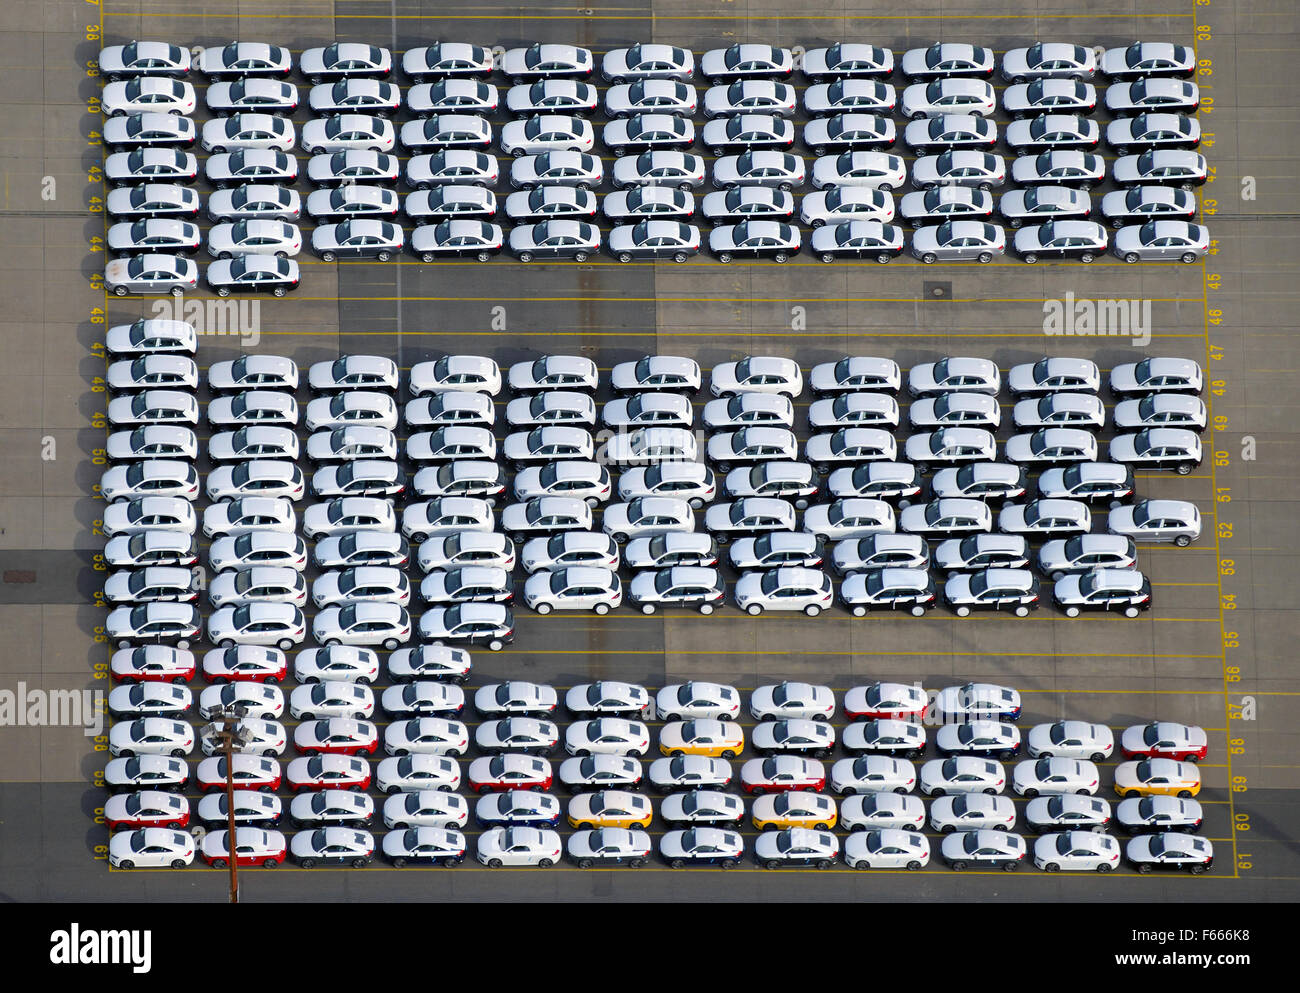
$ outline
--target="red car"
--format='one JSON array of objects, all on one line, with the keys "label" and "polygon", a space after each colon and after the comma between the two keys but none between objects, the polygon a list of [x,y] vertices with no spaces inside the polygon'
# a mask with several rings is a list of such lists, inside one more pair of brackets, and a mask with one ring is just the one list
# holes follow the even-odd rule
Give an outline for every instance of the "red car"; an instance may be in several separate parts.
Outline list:
[{"label": "red car", "polygon": [[287,660],[283,651],[273,648],[243,645],[224,649],[215,649],[206,653],[202,662],[204,678],[216,684],[240,681],[278,683],[284,679],[287,673]]},{"label": "red car", "polygon": [[793,755],[779,755],[773,757],[748,760],[742,768],[740,776],[742,788],[747,793],[756,795],[797,790],[808,790],[820,792],[825,788],[826,772],[822,762]]},{"label": "red car", "polygon": [[1162,721],[1129,727],[1122,733],[1120,743],[1122,753],[1126,759],[1157,758],[1166,758],[1182,761],[1195,762],[1206,757],[1208,750],[1208,738],[1204,728]]},{"label": "red car", "polygon": [[359,753],[373,754],[379,745],[379,736],[375,725],[369,721],[340,718],[332,718],[304,722],[294,730],[294,744],[298,751],[307,754],[326,754],[355,755]]},{"label": "red car", "polygon": [[551,787],[553,776],[551,763],[547,760],[525,755],[510,753],[477,758],[470,765],[467,777],[471,790],[481,793],[519,789],[547,790]]},{"label": "red car", "polygon": [[289,764],[286,774],[287,785],[294,791],[328,789],[367,789],[371,780],[371,765],[364,759],[352,756],[323,754],[294,759]]},{"label": "red car", "polygon": [[195,656],[190,652],[159,644],[118,650],[112,655],[109,666],[112,676],[122,683],[145,682],[169,682],[177,684],[187,683],[194,676],[196,669]]},{"label": "red car", "polygon": [[[234,754],[232,764],[231,778],[236,788],[274,792],[281,784],[281,765],[275,758],[257,755]],[[212,756],[199,763],[196,774],[196,779],[201,791],[206,792],[218,789],[224,790],[226,786],[226,758],[222,756]]]},{"label": "red car", "polygon": [[151,790],[112,795],[105,803],[103,816],[110,831],[125,828],[137,829],[151,827],[178,829],[186,827],[190,820],[190,805],[187,799],[175,793]]},{"label": "red car", "polygon": [[890,718],[915,722],[922,719],[928,704],[928,697],[924,689],[918,686],[891,682],[877,682],[869,685],[850,688],[844,696],[843,707],[846,716],[851,720]]},{"label": "red car", "polygon": [[[287,846],[284,834],[276,830],[267,830],[249,826],[235,827],[235,856],[237,866],[259,866],[272,867],[284,862],[287,852]],[[228,830],[214,830],[206,834],[201,844],[200,855],[204,862],[215,868],[223,868],[229,865],[229,848],[227,840]]]}]

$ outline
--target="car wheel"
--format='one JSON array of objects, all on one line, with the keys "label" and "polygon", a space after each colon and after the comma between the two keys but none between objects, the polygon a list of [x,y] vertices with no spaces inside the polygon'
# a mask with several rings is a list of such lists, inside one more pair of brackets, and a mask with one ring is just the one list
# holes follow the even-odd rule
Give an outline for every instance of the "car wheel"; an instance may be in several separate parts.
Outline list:
[{"label": "car wheel", "polygon": [[1039,792],[1036,788],[1028,788],[1023,791],[1023,796],[1031,799],[1038,796]]},{"label": "car wheel", "polygon": [[1014,611],[1015,616],[1022,617],[1027,616],[1030,611],[1029,607],[1025,605],[1020,605],[1015,608]]},{"label": "car wheel", "polygon": [[617,255],[617,260],[621,263],[628,263],[632,261],[632,257],[628,252],[624,252]]},{"label": "car wheel", "polygon": [[924,253],[921,258],[922,264],[931,265],[937,263],[937,257],[932,253]]},{"label": "car wheel", "polygon": [[1037,261],[1037,255],[1030,253],[1022,256],[1022,261],[1026,264],[1035,264]]},{"label": "car wheel", "polygon": [[674,869],[678,869],[683,868],[684,864],[683,860],[679,859],[674,859],[669,861],[669,866]]},{"label": "car wheel", "polygon": [[854,605],[851,609],[852,616],[861,617],[868,613],[866,607],[862,605]]},{"label": "car wheel", "polygon": [[1085,264],[1092,263],[1095,259],[1096,256],[1090,252],[1086,252],[1079,256],[1079,261]]},{"label": "car wheel", "polygon": [[1133,618],[1139,616],[1140,610],[1134,606],[1128,606],[1123,612],[1126,617]]},{"label": "car wheel", "polygon": [[789,255],[785,252],[778,252],[773,256],[773,260],[777,263],[782,264],[788,261]]},{"label": "car wheel", "polygon": [[[720,263],[726,264],[732,262],[732,256],[728,253],[724,252],[718,254],[717,258]],[[125,291],[121,288],[119,288],[120,292],[119,295],[123,295]]]},{"label": "car wheel", "polygon": [[1129,264],[1134,264],[1141,260],[1140,259],[1137,253],[1130,252],[1123,256],[1123,261]]},{"label": "car wheel", "polygon": [[334,252],[326,251],[321,254],[322,260],[326,262],[332,262],[336,260],[336,256]]},{"label": "car wheel", "polygon": [[959,860],[951,863],[951,868],[955,871],[964,871],[968,866],[967,862]]},{"label": "car wheel", "polygon": [[1048,863],[1043,866],[1045,872],[1053,873],[1060,871],[1060,865],[1056,863]]},{"label": "car wheel", "polygon": [[821,613],[822,609],[819,605],[811,604],[804,608],[804,614],[810,617],[816,617]]},{"label": "car wheel", "polygon": [[965,605],[959,605],[954,610],[955,614],[960,617],[967,617],[971,612],[970,607]]},{"label": "car wheel", "polygon": [[752,616],[759,616],[763,610],[762,606],[756,603],[753,603],[745,608],[746,612]]},{"label": "car wheel", "polygon": [[227,867],[228,861],[225,859],[216,858],[211,863],[211,867],[219,869],[223,869]]},{"label": "car wheel", "polygon": [[939,787],[932,790],[929,795],[932,797],[943,797],[946,793],[946,789]]},{"label": "car wheel", "polygon": [[607,615],[611,609],[609,604],[601,602],[595,605],[593,609],[597,615]]},{"label": "car wheel", "polygon": [[1064,614],[1068,617],[1076,617],[1080,615],[1080,608],[1076,606],[1069,606],[1064,609]]},{"label": "car wheel", "polygon": [[977,261],[982,264],[987,264],[991,262],[993,257],[991,253],[985,252],[977,256]]},{"label": "car wheel", "polygon": [[1005,863],[1001,867],[1004,872],[1013,872],[1017,870],[1018,866],[1018,862],[1013,861]]},{"label": "car wheel", "polygon": [[376,258],[378,261],[385,262],[390,260],[392,256],[391,252],[385,250],[377,253]]},{"label": "car wheel", "polygon": [[526,263],[531,262],[533,257],[531,253],[527,252],[521,252],[518,256],[518,260],[522,263]]},{"label": "car wheel", "polygon": [[574,254],[574,260],[579,263],[587,261],[588,257],[588,253],[584,252],[579,252]]},{"label": "car wheel", "polygon": [[1181,475],[1187,475],[1192,471],[1193,465],[1189,463],[1183,463],[1176,466],[1176,472]]}]

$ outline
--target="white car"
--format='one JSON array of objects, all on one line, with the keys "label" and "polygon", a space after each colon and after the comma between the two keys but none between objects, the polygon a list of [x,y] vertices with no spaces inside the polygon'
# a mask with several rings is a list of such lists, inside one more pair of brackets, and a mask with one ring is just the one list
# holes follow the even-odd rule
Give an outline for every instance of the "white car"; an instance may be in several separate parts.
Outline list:
[{"label": "white car", "polygon": [[800,610],[809,616],[815,616],[833,604],[833,588],[829,577],[817,570],[795,567],[783,567],[776,569],[743,573],[734,589],[735,602],[740,609],[756,617],[765,610]]},{"label": "white car", "polygon": [[149,182],[142,185],[125,186],[110,190],[105,200],[105,207],[110,216],[120,218],[177,217],[191,219],[198,216],[200,208],[199,194],[193,189],[171,183],[157,183]]},{"label": "white car", "polygon": [[166,146],[191,146],[195,139],[195,125],[191,118],[163,112],[148,111],[110,117],[104,122],[101,141],[110,148],[127,150],[145,146],[153,147]]},{"label": "white car", "polygon": [[748,535],[758,532],[781,531],[794,531],[796,523],[795,510],[790,502],[772,497],[746,497],[730,502],[716,503],[708,508],[705,515],[705,527],[719,543],[725,543],[737,535]]},{"label": "white car", "polygon": [[1026,746],[1029,755],[1035,758],[1049,758],[1086,759],[1094,763],[1102,762],[1110,756],[1114,747],[1113,733],[1108,726],[1076,720],[1062,720],[1055,722],[1033,726],[1026,737]]},{"label": "white car", "polygon": [[494,827],[480,835],[477,841],[477,858],[483,865],[493,868],[504,866],[536,866],[542,868],[553,866],[561,858],[563,851],[560,835],[553,830],[522,826]]},{"label": "white car", "polygon": [[238,645],[272,645],[286,650],[301,642],[306,634],[306,622],[302,611],[292,603],[271,603],[261,602],[220,608],[212,613],[208,620],[207,628],[209,640],[223,647]]},{"label": "white car", "polygon": [[926,79],[956,76],[991,76],[995,68],[995,55],[990,48],[961,43],[936,43],[926,48],[907,49],[899,62],[904,76],[909,79]]},{"label": "white car", "polygon": [[903,117],[916,120],[951,114],[969,114],[984,117],[990,116],[996,108],[997,99],[993,86],[984,80],[972,78],[951,77],[934,79],[928,82],[909,85],[903,90],[898,110]]},{"label": "white car", "polygon": [[972,756],[958,756],[949,758],[930,760],[922,766],[919,776],[919,789],[927,796],[941,797],[947,794],[973,793],[998,794],[1003,791],[1006,781],[1005,771],[999,762]]},{"label": "white car", "polygon": [[907,167],[903,159],[898,156],[878,151],[849,150],[834,156],[826,156],[815,159],[812,174],[812,183],[818,190],[843,186],[864,187],[889,192],[902,186],[907,180]]},{"label": "white car", "polygon": [[300,607],[305,606],[307,595],[306,583],[299,571],[287,566],[266,566],[258,565],[243,570],[220,573],[208,585],[208,600],[214,608],[257,602],[273,602],[292,603]]},{"label": "white car", "polygon": [[601,74],[607,81],[617,84],[638,79],[659,79],[690,80],[694,71],[694,56],[690,50],[664,44],[637,43],[630,47],[613,49],[604,54],[601,65]]},{"label": "white car", "polygon": [[411,827],[462,828],[468,823],[469,811],[465,798],[459,794],[434,789],[398,793],[385,800],[382,812],[385,825],[392,829],[402,829]]},{"label": "white car", "polygon": [[554,535],[535,538],[525,543],[519,553],[519,560],[527,573],[531,574],[540,570],[549,570],[570,566],[594,566],[615,570],[619,564],[619,554],[617,544],[608,535],[586,531],[568,531]]},{"label": "white car", "polygon": [[628,715],[640,715],[648,713],[651,707],[651,698],[644,686],[618,681],[602,680],[596,682],[576,685],[569,689],[565,696],[565,706],[570,713],[576,715],[605,714]]},{"label": "white car", "polygon": [[1145,78],[1156,76],[1192,76],[1196,55],[1191,47],[1170,43],[1137,41],[1128,46],[1108,49],[1104,51],[1099,64],[1102,73],[1113,80]]},{"label": "white car", "polygon": [[1013,769],[1012,786],[1017,794],[1031,798],[1043,794],[1095,794],[1099,783],[1099,772],[1095,763],[1090,760],[1081,760],[1059,757],[1022,760]]},{"label": "white car", "polygon": [[183,717],[193,704],[193,694],[189,687],[158,682],[118,685],[108,694],[108,711],[116,717]]},{"label": "white car", "polygon": [[751,113],[757,113],[787,117],[795,113],[797,98],[794,88],[786,83],[764,79],[739,79],[730,83],[711,86],[706,90],[704,100],[704,113],[706,118],[727,117]]},{"label": "white car", "polygon": [[848,796],[839,802],[840,826],[853,832],[875,829],[897,829],[910,832],[921,832],[925,823],[925,806],[922,800],[914,795],[885,792],[868,792]]},{"label": "white car", "polygon": [[795,682],[784,682],[757,687],[751,694],[749,707],[750,713],[759,721],[769,721],[799,719],[829,721],[835,710],[834,692],[827,686]]},{"label": "white car", "polygon": [[595,145],[595,136],[590,122],[578,117],[560,114],[541,114],[520,120],[508,122],[500,129],[499,144],[502,151],[517,158],[526,155],[538,155],[550,152],[590,152]]},{"label": "white car", "polygon": [[835,499],[832,503],[814,505],[804,513],[803,530],[813,534],[825,542],[863,538],[874,534],[895,532],[897,524],[894,508],[884,500],[864,498]]},{"label": "white car", "polygon": [[445,680],[456,683],[462,683],[468,678],[472,665],[469,653],[464,649],[430,645],[422,645],[415,648],[400,649],[390,655],[387,661],[388,675],[393,682],[407,682],[420,679]]},{"label": "white car", "polygon": [[[831,432],[824,432],[812,435],[805,444],[805,452],[807,459],[818,472],[827,472],[838,466],[853,465],[874,461],[895,461],[898,455],[897,442],[888,430],[869,427],[844,427]],[[910,452],[908,460],[919,461]],[[913,439],[908,440],[909,447]]]},{"label": "white car", "polygon": [[197,499],[199,488],[197,473],[192,463],[178,460],[148,459],[110,468],[101,476],[99,492],[108,502],[137,499],[149,495],[176,497],[192,500]]},{"label": "white car", "polygon": [[713,718],[720,721],[733,721],[740,712],[740,695],[734,687],[716,683],[693,681],[663,687],[655,697],[655,711],[660,721],[702,718]]},{"label": "white car", "polygon": [[911,761],[886,755],[868,755],[838,760],[832,767],[827,785],[831,792],[844,796],[856,794],[887,793],[906,794],[912,791],[916,783],[916,771]]},{"label": "white car", "polygon": [[410,637],[412,627],[410,615],[401,605],[390,602],[357,602],[338,607],[330,607],[320,611],[313,620],[313,635],[318,642],[326,646],[343,645],[381,645],[391,652]]},{"label": "white car", "polygon": [[191,68],[191,57],[188,49],[163,42],[133,41],[123,45],[111,46],[101,49],[98,55],[98,64],[102,73],[111,80],[144,76],[164,76],[187,75]]},{"label": "white car", "polygon": [[996,439],[988,429],[963,427],[947,427],[932,432],[915,434],[907,439],[904,449],[906,458],[913,463],[937,463],[990,462],[996,459]]},{"label": "white car", "polygon": [[115,756],[130,757],[140,755],[164,755],[183,757],[192,751],[195,743],[193,729],[189,724],[163,717],[147,717],[131,721],[121,721],[113,724],[108,735],[109,752]]},{"label": "white car", "polygon": [[546,614],[555,609],[580,610],[588,609],[598,614],[604,614],[622,604],[623,592],[621,582],[617,574],[607,569],[584,566],[539,571],[530,576],[524,585],[523,598],[527,606],[539,613]]},{"label": "white car", "polygon": [[191,535],[195,533],[196,517],[193,505],[184,498],[147,496],[128,502],[111,503],[104,511],[101,529],[106,536],[131,535],[147,531],[173,531]]},{"label": "white car", "polygon": [[570,755],[584,756],[600,754],[644,756],[650,745],[649,731],[644,723],[619,717],[602,717],[569,724],[565,732],[565,749]]},{"label": "white car", "polygon": [[479,724],[474,733],[474,743],[479,750],[488,753],[509,752],[524,755],[545,755],[551,752],[559,739],[559,730],[553,722],[526,716],[512,716]]},{"label": "white car", "polygon": [[1071,871],[1111,872],[1119,865],[1121,854],[1119,842],[1113,836],[1087,831],[1065,831],[1046,834],[1039,837],[1034,844],[1033,855],[1035,865],[1046,872]]},{"label": "white car", "polygon": [[381,668],[377,654],[371,649],[352,646],[332,646],[303,651],[296,656],[293,670],[295,680],[307,684],[328,681],[344,681],[368,684],[377,680]]},{"label": "white car", "polygon": [[402,103],[402,93],[395,84],[379,79],[354,77],[314,85],[308,93],[308,103],[311,110],[318,115],[335,115],[354,114],[385,118],[397,112]]},{"label": "white car", "polygon": [[706,454],[719,472],[729,472],[736,463],[749,463],[773,461],[793,461],[797,459],[797,439],[789,428],[762,425],[739,428],[738,430],[713,434],[707,441]]},{"label": "white car", "polygon": [[886,828],[854,832],[845,840],[844,859],[846,865],[853,869],[862,870],[877,868],[919,870],[928,864],[930,857],[930,844],[928,838],[914,831]]},{"label": "white car", "polygon": [[375,704],[373,692],[365,683],[338,679],[328,679],[321,682],[306,683],[293,689],[289,701],[290,712],[297,719],[306,721],[322,718],[335,717],[353,719],[368,719],[373,715]]},{"label": "white car", "polygon": [[360,43],[336,42],[327,47],[305,49],[299,57],[299,70],[316,84],[325,79],[367,77],[387,77],[392,71],[392,53],[387,49]]},{"label": "white car", "polygon": [[134,868],[182,868],[193,863],[196,849],[195,839],[188,833],[159,827],[149,827],[144,829],[117,832],[109,839],[108,858],[111,867],[127,870]]},{"label": "white car", "polygon": [[605,532],[621,544],[632,538],[670,533],[695,531],[695,518],[691,506],[686,500],[672,497],[639,497],[627,502],[609,503],[604,510],[602,526]]},{"label": "white car", "polygon": [[297,140],[297,133],[292,122],[276,115],[260,113],[238,113],[229,117],[210,120],[203,125],[200,138],[200,146],[207,152],[218,154],[233,150],[250,149],[270,149],[283,152],[291,152]]},{"label": "white car", "polygon": [[[362,113],[339,113],[331,117],[304,123],[300,145],[307,156],[332,155],[336,152],[391,152],[396,145],[396,132],[393,128],[393,123],[384,118]],[[406,143],[406,130],[403,129],[403,144]]]},{"label": "white car", "polygon": [[362,566],[339,570],[333,570],[322,573],[312,584],[312,602],[318,607],[332,606],[364,601],[384,601],[406,605],[410,598],[410,585],[403,571],[389,566]]},{"label": "white car", "polygon": [[742,393],[780,394],[789,397],[796,397],[802,392],[803,384],[802,372],[796,362],[787,358],[764,356],[750,356],[738,361],[725,363],[714,367],[710,375],[710,390],[715,397],[731,396]]},{"label": "white car", "polygon": [[109,664],[109,671],[114,679],[124,684],[136,684],[148,682],[170,682],[174,684],[187,683],[195,671],[195,658],[191,652],[160,645],[151,645],[143,647],[127,647],[112,654]]},{"label": "white car", "polygon": [[700,74],[711,81],[718,82],[742,78],[787,78],[792,75],[794,67],[793,56],[790,50],[762,44],[736,44],[726,48],[711,49],[703,53],[699,63]]},{"label": "white car", "polygon": [[118,296],[124,296],[129,293],[146,294],[170,293],[174,296],[181,296],[188,290],[194,290],[198,284],[198,268],[193,260],[181,256],[155,252],[110,260],[105,266],[104,277],[105,289]]},{"label": "white car", "polygon": [[[390,502],[381,498],[365,497],[341,497],[326,502],[309,505],[303,513],[302,526],[305,536],[315,539],[332,537],[359,531],[392,532],[396,530],[396,520],[394,511]],[[248,497],[242,503],[248,503]]]},{"label": "white car", "polygon": [[412,862],[441,865],[449,867],[461,864],[465,849],[465,836],[459,831],[422,826],[403,831],[392,831],[385,835],[381,843],[384,856],[394,866],[399,868]]},{"label": "white car", "polygon": [[1017,813],[1015,805],[1008,796],[978,793],[957,793],[950,796],[940,796],[930,804],[930,824],[933,830],[946,835],[957,831],[991,830],[1010,831],[1015,827]]}]

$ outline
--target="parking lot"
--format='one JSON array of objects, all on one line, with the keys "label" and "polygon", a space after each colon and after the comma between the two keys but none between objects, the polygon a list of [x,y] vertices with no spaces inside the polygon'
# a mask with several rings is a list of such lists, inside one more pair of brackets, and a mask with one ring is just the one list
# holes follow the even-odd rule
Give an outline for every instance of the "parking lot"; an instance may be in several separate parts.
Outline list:
[{"label": "parking lot", "polygon": [[[845,688],[883,678],[937,688],[971,679],[1005,684],[1025,694],[1023,727],[1064,716],[1122,727],[1155,717],[1203,725],[1211,735],[1202,801],[1217,860],[1209,876],[1005,878],[957,877],[935,862],[924,873],[765,873],[748,865],[727,877],[728,897],[963,900],[995,890],[1024,899],[1236,900],[1285,897],[1297,873],[1293,705],[1300,686],[1287,662],[1295,621],[1289,561],[1297,546],[1292,503],[1296,346],[1284,336],[1294,295],[1294,204],[1282,198],[1294,178],[1295,118],[1272,82],[1295,48],[1296,14],[1279,1],[1247,11],[1178,2],[1074,16],[972,6],[893,16],[874,4],[809,18],[747,8],[707,15],[684,3],[604,5],[581,17],[520,18],[487,10],[448,18],[433,3],[397,2],[395,16],[366,4],[296,2],[239,17],[207,12],[224,4],[104,1],[102,34],[82,25],[85,3],[14,4],[42,30],[0,20],[3,64],[17,77],[2,111],[32,137],[6,159],[4,289],[16,305],[2,329],[9,352],[0,435],[7,458],[0,538],[0,626],[11,633],[3,684],[80,689],[107,649],[93,639],[104,614],[89,601],[102,579],[92,562],[103,505],[86,494],[102,470],[90,461],[104,431],[88,426],[103,404],[93,380],[102,374],[102,328],[158,313],[155,300],[114,300],[90,287],[103,262],[85,249],[104,224],[87,198],[103,194],[86,176],[101,154],[85,137],[99,123],[84,107],[99,85],[83,68],[100,46],[140,36],[197,45],[256,38],[300,49],[329,40],[365,40],[402,50],[443,37],[507,46],[540,39],[609,49],[641,37],[653,12],[655,40],[700,50],[744,39],[805,46],[865,37],[899,51],[941,37],[1006,49],[1039,36],[1113,46],[1137,38],[1193,43],[1212,66],[1214,146],[1202,149],[1217,175],[1199,194],[1218,252],[1203,264],[1098,262],[1029,266],[1010,258],[984,266],[819,262],[804,253],[787,263],[618,263],[604,255],[582,264],[320,262],[304,254],[302,287],[286,299],[241,300],[245,334],[200,337],[200,369],[245,351],[291,356],[302,366],[346,352],[388,355],[403,369],[448,352],[486,354],[505,365],[551,351],[590,357],[604,373],[616,363],[657,352],[693,357],[705,368],[751,353],[790,356],[805,370],[848,353],[890,356],[905,368],[952,353],[992,358],[1002,369],[1046,355],[1091,357],[1103,369],[1152,354],[1192,357],[1206,366],[1212,419],[1205,465],[1190,475],[1138,474],[1139,495],[1195,500],[1207,523],[1204,537],[1189,548],[1140,547],[1156,605],[1140,618],[984,615],[852,618],[838,609],[820,617],[685,613],[538,616],[519,608],[516,641],[500,654],[475,651],[472,684],[522,678],[563,687],[601,677],[659,686],[686,679],[718,680],[745,690],[786,677]],[[15,898],[222,898],[222,879],[201,869],[128,875],[85,867],[107,835],[91,820],[103,797],[93,780],[106,758],[78,728],[0,728],[0,868]],[[716,872],[662,869],[484,871],[471,864],[452,871],[321,870],[248,873],[245,898],[338,898],[693,899],[718,891]],[[1150,343],[1140,348],[1130,335],[1047,335],[1045,301],[1150,301]],[[54,201],[39,196],[44,174],[59,184]],[[1246,176],[1258,182],[1257,198],[1241,199]],[[41,459],[46,437],[55,438],[57,458]],[[43,855],[35,864],[17,854],[36,844]]]}]

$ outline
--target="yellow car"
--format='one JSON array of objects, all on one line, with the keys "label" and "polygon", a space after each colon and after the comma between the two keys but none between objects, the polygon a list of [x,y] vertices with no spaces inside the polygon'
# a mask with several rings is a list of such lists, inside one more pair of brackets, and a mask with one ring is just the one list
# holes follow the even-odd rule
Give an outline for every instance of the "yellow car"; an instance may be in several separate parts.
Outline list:
[{"label": "yellow car", "polygon": [[828,830],[834,827],[839,819],[836,801],[829,796],[803,791],[791,791],[775,794],[762,795],[755,800],[752,807],[752,817],[755,825],[760,831],[774,828],[811,828],[817,830]]},{"label": "yellow car", "polygon": [[659,740],[660,752],[666,756],[696,755],[729,760],[744,750],[744,732],[737,722],[705,718],[670,722],[661,729]]},{"label": "yellow car", "polygon": [[1122,797],[1161,795],[1189,798],[1199,795],[1202,783],[1200,771],[1195,764],[1163,758],[1153,758],[1136,761],[1123,762],[1116,767],[1114,787],[1116,793]]},{"label": "yellow car", "polygon": [[572,827],[579,829],[607,827],[632,828],[647,828],[651,822],[653,811],[650,800],[643,795],[624,791],[609,790],[575,795],[569,802],[567,810],[567,820]]}]

